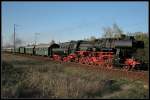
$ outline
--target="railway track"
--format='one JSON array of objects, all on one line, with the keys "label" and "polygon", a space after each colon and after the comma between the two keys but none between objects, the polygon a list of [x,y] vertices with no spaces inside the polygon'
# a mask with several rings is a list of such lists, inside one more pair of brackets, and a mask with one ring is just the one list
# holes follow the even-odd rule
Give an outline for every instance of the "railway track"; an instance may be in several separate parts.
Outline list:
[{"label": "railway track", "polygon": [[[58,61],[54,61],[52,62],[60,63],[64,64],[64,65],[76,67],[80,67],[88,69],[97,71],[101,72],[105,72],[110,74],[112,76],[125,78],[133,80],[139,80],[143,81],[147,83],[149,82],[149,71],[126,71],[116,68],[111,69],[105,68],[101,66],[91,65],[83,64],[72,62],[64,62]],[[50,61],[50,58],[49,57],[37,56],[32,55],[31,57],[31,55],[19,54],[13,54],[19,56],[24,56],[28,57],[41,61],[41,60],[44,61]]]}]

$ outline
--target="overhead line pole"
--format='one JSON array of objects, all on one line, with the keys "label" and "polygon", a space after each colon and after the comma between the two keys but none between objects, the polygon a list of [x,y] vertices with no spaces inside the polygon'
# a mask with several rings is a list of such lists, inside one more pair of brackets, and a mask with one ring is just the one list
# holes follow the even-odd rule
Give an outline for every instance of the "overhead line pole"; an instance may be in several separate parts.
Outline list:
[{"label": "overhead line pole", "polygon": [[35,33],[35,46],[37,42],[37,35],[40,35],[40,33]]},{"label": "overhead line pole", "polygon": [[14,25],[14,52],[15,50],[15,23]]}]

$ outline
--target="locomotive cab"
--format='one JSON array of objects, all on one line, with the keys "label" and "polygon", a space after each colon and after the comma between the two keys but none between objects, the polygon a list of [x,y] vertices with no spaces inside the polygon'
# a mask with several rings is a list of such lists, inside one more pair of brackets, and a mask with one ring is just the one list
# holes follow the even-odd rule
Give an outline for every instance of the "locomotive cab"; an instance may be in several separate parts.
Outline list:
[{"label": "locomotive cab", "polygon": [[[142,41],[136,41],[134,38],[130,37],[132,38],[121,40],[119,40],[115,42],[115,47],[117,50],[116,54],[114,58],[113,63],[115,66],[120,67],[126,66],[126,67],[128,70],[132,68],[136,68],[137,65],[141,65],[140,64],[139,60],[138,62],[137,59],[133,58],[133,54],[135,54],[137,49],[142,48],[144,48],[144,42]],[[127,67],[128,66],[130,67]]]}]

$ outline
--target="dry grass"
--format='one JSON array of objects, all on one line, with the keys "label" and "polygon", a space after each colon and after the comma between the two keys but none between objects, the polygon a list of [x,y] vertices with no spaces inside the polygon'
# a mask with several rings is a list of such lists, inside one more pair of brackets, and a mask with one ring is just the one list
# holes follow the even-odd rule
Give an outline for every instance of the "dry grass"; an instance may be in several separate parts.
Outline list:
[{"label": "dry grass", "polygon": [[[40,62],[33,59],[9,55],[3,55],[2,62],[2,85],[1,92],[2,92],[1,96],[4,98],[57,98],[55,99],[62,98],[68,98],[77,99],[82,98],[80,99],[87,98],[144,98],[142,99],[148,98],[150,97],[146,94],[148,93],[148,89],[144,89],[143,87],[143,83],[132,82],[130,81],[117,78],[117,79],[106,73],[87,70],[77,67],[65,67],[63,64],[51,62]],[[121,86],[128,85],[131,84],[131,86],[127,89],[123,90]],[[115,94],[117,91],[119,93]],[[139,87],[141,88],[136,88]]]}]

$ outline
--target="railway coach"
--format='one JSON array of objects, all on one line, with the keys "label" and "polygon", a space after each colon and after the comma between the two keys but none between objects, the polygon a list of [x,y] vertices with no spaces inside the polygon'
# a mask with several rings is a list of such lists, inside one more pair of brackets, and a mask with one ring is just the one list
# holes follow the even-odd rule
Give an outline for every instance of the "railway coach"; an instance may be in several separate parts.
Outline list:
[{"label": "railway coach", "polygon": [[19,53],[24,54],[25,54],[25,47],[23,46],[21,47],[19,47]]},{"label": "railway coach", "polygon": [[35,46],[33,45],[29,45],[25,47],[25,50],[26,54],[31,55],[35,55]]},{"label": "railway coach", "polygon": [[13,48],[3,48],[2,50],[3,52],[12,53],[14,51]]},{"label": "railway coach", "polygon": [[19,53],[19,47],[15,47],[17,48],[13,49],[13,53]]},{"label": "railway coach", "polygon": [[52,44],[40,44],[35,46],[35,55],[44,56],[51,56],[52,54],[52,48],[59,48],[59,45],[54,43]]}]

